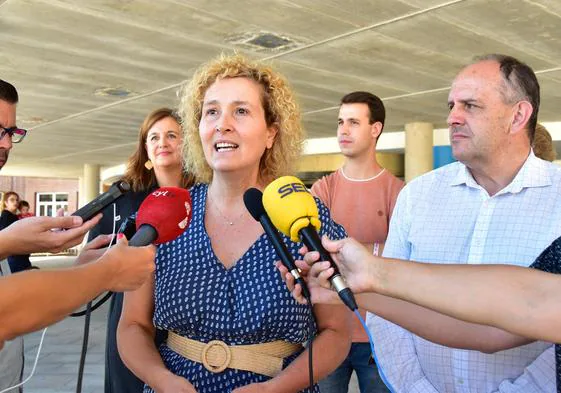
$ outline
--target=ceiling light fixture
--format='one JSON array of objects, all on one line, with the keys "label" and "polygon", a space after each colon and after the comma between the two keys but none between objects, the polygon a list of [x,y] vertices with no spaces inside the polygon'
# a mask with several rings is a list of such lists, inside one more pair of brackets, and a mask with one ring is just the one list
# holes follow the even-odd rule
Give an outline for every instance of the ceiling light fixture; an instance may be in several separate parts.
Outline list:
[{"label": "ceiling light fixture", "polygon": [[302,44],[301,40],[297,40],[288,36],[270,32],[260,31],[262,32],[249,32],[229,37],[226,41],[238,46],[240,46],[250,50],[262,52],[263,51],[281,51],[294,48]]},{"label": "ceiling light fixture", "polygon": [[127,97],[134,95],[132,91],[129,90],[121,87],[106,87],[104,88],[99,88],[95,90],[94,94],[97,96],[111,96],[118,97],[122,98]]}]

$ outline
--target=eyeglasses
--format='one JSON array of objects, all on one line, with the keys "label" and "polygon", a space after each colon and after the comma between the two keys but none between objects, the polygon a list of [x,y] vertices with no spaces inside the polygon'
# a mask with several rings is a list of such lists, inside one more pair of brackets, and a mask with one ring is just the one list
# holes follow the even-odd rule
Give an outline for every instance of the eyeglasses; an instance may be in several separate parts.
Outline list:
[{"label": "eyeglasses", "polygon": [[6,134],[10,136],[12,143],[18,143],[22,141],[26,135],[27,134],[27,130],[16,127],[5,128],[0,126],[0,140],[3,139]]}]

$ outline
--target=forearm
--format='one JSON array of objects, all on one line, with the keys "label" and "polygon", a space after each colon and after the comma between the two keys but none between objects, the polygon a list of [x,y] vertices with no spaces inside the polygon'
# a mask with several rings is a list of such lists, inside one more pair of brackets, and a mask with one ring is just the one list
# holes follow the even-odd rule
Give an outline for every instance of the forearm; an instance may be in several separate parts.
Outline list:
[{"label": "forearm", "polygon": [[158,392],[161,382],[173,374],[166,368],[158,351],[154,343],[154,338],[155,330],[133,322],[127,323],[123,323],[123,319],[120,320],[117,332],[117,344],[121,358],[127,367],[140,379]]},{"label": "forearm", "polygon": [[109,272],[101,263],[93,263],[88,265],[53,271],[28,271],[0,278],[0,319],[2,323],[0,327],[0,341],[8,339],[42,328],[62,319],[79,306],[89,301],[97,295],[107,289],[106,285],[109,280]]},{"label": "forearm", "polygon": [[477,266],[459,265],[440,265],[417,263],[394,260],[387,262],[384,266],[379,292],[394,297],[409,301],[459,319],[469,322],[494,326],[522,336],[556,342],[561,342],[561,314],[557,311],[561,300],[561,277],[517,266],[495,265],[481,265]]},{"label": "forearm", "polygon": [[392,322],[417,335],[438,344],[454,348],[475,350],[487,353],[492,353],[528,343],[530,340],[487,325],[481,325],[462,321],[423,307],[401,300],[373,293],[356,295],[357,301],[360,307],[364,308],[380,317]]},{"label": "forearm", "polygon": [[11,254],[9,251],[10,247],[9,243],[10,243],[6,236],[4,232],[0,229],[0,260],[6,259]]},{"label": "forearm", "polygon": [[[344,360],[349,351],[351,342],[349,331],[346,329],[343,331],[328,328],[321,331],[313,341],[313,363],[314,381],[316,382],[324,378],[337,368],[340,363]],[[269,382],[280,388],[273,391],[286,392],[294,392],[302,390],[309,386],[309,348],[302,353],[292,363],[277,376]],[[353,316],[348,315],[349,318]]]}]

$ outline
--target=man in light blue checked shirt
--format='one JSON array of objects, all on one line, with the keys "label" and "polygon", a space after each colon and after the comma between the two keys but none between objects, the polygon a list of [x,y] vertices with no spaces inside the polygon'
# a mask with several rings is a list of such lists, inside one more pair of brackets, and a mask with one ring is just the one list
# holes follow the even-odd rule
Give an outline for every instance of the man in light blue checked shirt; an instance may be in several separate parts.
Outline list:
[{"label": "man in light blue checked shirt", "polygon": [[[500,263],[528,266],[552,241],[561,235],[561,168],[535,157],[531,148],[539,107],[539,84],[531,68],[512,57],[499,55],[488,55],[462,69],[454,81],[448,98],[450,140],[454,157],[459,161],[426,174],[410,182],[400,193],[392,218],[383,256],[424,262],[473,264]],[[373,334],[379,363],[395,392],[449,393],[499,392],[513,393],[556,392],[554,349],[550,343],[537,342],[488,354],[475,351],[454,349],[432,343],[370,313],[367,321]]]}]

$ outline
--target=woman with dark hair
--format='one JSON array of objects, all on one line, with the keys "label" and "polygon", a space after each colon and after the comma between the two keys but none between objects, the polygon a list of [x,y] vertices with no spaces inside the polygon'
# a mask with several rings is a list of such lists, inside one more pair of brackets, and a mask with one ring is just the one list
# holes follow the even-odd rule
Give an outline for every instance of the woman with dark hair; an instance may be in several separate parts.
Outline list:
[{"label": "woman with dark hair", "polygon": [[[187,188],[193,184],[193,177],[185,173],[182,163],[182,132],[178,117],[172,109],[166,108],[160,108],[150,113],[144,120],[140,128],[136,150],[129,158],[126,171],[122,179],[130,183],[132,191],[117,200],[115,204],[115,216],[112,204],[103,211],[103,217],[99,224],[90,231],[89,239],[93,239],[100,234],[110,234],[114,232],[114,216],[121,220],[115,220],[115,233],[119,228],[119,224],[137,211],[144,198],[155,188],[169,186]],[[123,293],[114,293],[111,300],[107,329],[106,354],[105,393],[137,393],[142,392],[144,384],[129,371],[122,361],[117,350],[116,331],[121,312],[123,301]],[[155,339],[156,343],[160,343],[166,336],[158,334]]]},{"label": "woman with dark hair", "polygon": [[[3,194],[1,206],[2,210],[0,217],[0,230],[4,229],[18,220],[19,218],[17,214],[20,198],[16,192],[10,191]],[[32,267],[29,257],[31,255],[14,255],[8,257],[8,262],[12,273],[15,273],[29,269]]]}]

